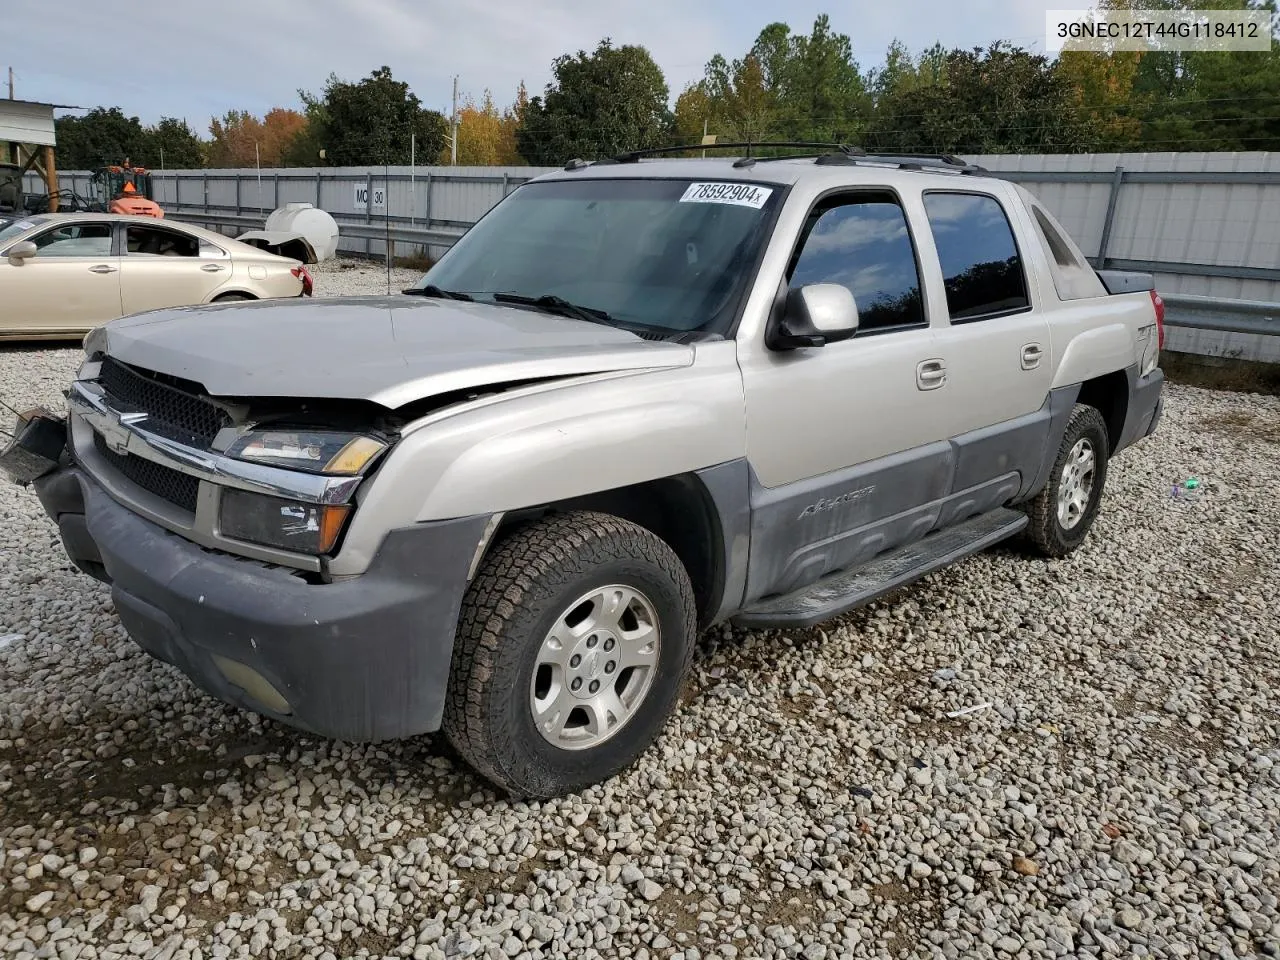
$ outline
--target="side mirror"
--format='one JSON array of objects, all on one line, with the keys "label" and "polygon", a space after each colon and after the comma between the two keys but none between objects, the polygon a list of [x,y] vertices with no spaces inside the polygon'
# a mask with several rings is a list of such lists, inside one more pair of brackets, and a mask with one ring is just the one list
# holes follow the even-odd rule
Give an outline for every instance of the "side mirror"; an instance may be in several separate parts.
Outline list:
[{"label": "side mirror", "polygon": [[18,263],[34,257],[38,254],[38,249],[34,243],[30,241],[22,241],[13,245],[7,252],[7,257],[11,262]]},{"label": "side mirror", "polygon": [[857,305],[851,292],[843,285],[831,283],[817,283],[789,290],[780,318],[770,326],[765,343],[770,349],[787,350],[802,347],[817,347],[851,338],[857,331],[859,324]]}]

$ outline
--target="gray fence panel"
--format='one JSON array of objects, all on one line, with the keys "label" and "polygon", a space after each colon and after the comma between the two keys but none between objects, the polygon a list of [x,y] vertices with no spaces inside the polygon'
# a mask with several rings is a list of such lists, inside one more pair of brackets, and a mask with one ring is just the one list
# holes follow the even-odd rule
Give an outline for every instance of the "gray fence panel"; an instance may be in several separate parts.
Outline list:
[{"label": "gray fence panel", "polygon": [[[1280,302],[1280,154],[1256,153],[1165,153],[977,156],[968,158],[1026,187],[1048,207],[1096,265],[1154,273],[1161,292],[1232,301]],[[334,216],[343,234],[338,248],[343,252],[378,256],[385,250],[384,229],[391,227],[397,256],[424,250],[437,257],[455,237],[522,182],[554,168],[399,166],[362,168],[233,169],[154,172],[156,198],[175,219],[223,216],[222,229],[233,233],[248,227],[236,214],[260,218],[287,202],[314,203]],[[1280,347],[1280,338],[1217,330],[1194,330],[1186,326],[1171,330],[1170,345],[1205,352],[1262,359]],[[84,194],[90,177],[84,171],[63,171],[62,185]],[[25,183],[32,193],[43,189],[33,175]],[[366,187],[372,189],[373,204],[363,200]]]}]

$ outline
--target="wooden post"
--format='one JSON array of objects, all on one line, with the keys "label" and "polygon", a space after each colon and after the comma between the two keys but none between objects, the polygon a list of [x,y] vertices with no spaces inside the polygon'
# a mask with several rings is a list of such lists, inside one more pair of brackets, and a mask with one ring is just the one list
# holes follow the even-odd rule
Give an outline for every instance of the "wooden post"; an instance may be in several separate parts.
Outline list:
[{"label": "wooden post", "polygon": [[53,146],[44,146],[45,180],[50,201],[50,212],[57,213],[59,208],[58,188],[58,178],[55,157],[55,150]]}]

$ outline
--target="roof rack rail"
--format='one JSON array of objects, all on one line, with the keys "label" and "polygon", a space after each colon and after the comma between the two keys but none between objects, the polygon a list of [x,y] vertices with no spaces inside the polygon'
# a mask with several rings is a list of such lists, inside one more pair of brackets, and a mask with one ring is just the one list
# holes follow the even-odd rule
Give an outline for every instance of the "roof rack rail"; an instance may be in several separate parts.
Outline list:
[{"label": "roof rack rail", "polygon": [[[736,141],[705,144],[693,144],[645,149],[630,151],[614,156],[611,162],[620,163],[631,163],[645,157],[676,153],[697,152],[711,150],[738,149],[747,149],[747,159],[753,149],[797,148],[802,149],[822,149],[835,151],[841,155],[850,156],[860,156],[863,152],[859,148],[846,144],[805,141]],[[789,156],[776,159],[794,159]]]},{"label": "roof rack rail", "polygon": [[846,157],[832,154],[816,159],[817,164],[867,163],[874,164],[895,164],[901,169],[912,169],[919,170],[927,168],[952,171],[961,174],[976,175],[984,175],[990,173],[986,168],[973,164],[953,155],[915,153],[864,153],[856,157]]}]

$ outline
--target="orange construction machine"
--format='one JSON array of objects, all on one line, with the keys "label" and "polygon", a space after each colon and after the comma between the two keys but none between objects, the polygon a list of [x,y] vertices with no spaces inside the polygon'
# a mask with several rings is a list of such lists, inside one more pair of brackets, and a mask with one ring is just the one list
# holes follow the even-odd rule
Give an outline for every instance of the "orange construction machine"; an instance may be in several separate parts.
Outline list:
[{"label": "orange construction machine", "polygon": [[152,176],[146,169],[132,166],[126,159],[125,164],[102,167],[93,172],[92,186],[97,204],[108,212],[164,218],[163,209],[152,198]]}]

